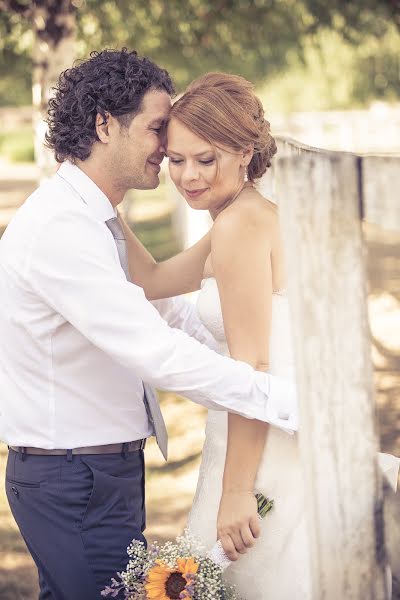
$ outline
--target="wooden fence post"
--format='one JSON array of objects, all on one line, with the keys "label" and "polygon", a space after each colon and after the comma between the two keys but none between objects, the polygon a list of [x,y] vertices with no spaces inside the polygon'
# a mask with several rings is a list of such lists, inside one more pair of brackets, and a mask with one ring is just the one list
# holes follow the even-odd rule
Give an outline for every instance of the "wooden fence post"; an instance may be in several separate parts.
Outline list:
[{"label": "wooden fence post", "polygon": [[366,156],[361,159],[362,169],[362,183],[364,210],[364,217],[366,221],[380,226],[385,229],[400,231],[400,156]]},{"label": "wooden fence post", "polygon": [[300,446],[306,484],[313,584],[313,600],[387,600],[389,595],[386,575],[387,563],[383,533],[383,498],[381,481],[377,466],[377,443],[369,331],[367,315],[363,241],[361,232],[359,162],[357,157],[346,153],[318,152],[302,149],[277,161],[275,169],[277,198],[285,247],[300,404]]}]

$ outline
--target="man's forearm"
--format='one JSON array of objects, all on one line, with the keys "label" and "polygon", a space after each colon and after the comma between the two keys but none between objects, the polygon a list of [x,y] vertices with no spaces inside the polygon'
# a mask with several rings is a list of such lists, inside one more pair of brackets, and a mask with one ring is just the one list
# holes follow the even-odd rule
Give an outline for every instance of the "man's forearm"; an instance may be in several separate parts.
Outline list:
[{"label": "man's forearm", "polygon": [[216,340],[203,324],[198,314],[197,307],[186,298],[179,296],[177,297],[164,299],[160,300],[152,301],[152,303],[169,326],[183,331],[198,341],[206,345],[215,351],[219,348]]}]

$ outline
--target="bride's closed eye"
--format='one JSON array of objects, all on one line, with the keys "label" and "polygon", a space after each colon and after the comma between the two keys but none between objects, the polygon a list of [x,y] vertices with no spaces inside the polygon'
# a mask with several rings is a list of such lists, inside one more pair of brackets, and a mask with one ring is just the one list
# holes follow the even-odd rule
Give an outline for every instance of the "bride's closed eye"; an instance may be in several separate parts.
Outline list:
[{"label": "bride's closed eye", "polygon": [[[215,159],[213,157],[212,159],[204,160],[199,160],[200,164],[206,165],[210,165],[214,163]],[[184,161],[181,159],[175,159],[171,157],[169,157],[169,161],[173,164],[180,164]]]}]

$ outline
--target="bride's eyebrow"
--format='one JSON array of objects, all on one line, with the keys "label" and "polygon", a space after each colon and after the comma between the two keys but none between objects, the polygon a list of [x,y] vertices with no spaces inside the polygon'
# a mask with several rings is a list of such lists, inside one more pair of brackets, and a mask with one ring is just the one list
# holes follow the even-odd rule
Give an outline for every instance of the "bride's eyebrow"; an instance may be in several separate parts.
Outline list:
[{"label": "bride's eyebrow", "polygon": [[179,155],[180,157],[180,155],[177,151],[173,150],[167,145],[167,150],[169,154],[171,153],[177,155]]},{"label": "bride's eyebrow", "polygon": [[199,157],[200,157],[206,154],[214,154],[214,153],[213,149],[208,149],[194,155],[196,158]]}]

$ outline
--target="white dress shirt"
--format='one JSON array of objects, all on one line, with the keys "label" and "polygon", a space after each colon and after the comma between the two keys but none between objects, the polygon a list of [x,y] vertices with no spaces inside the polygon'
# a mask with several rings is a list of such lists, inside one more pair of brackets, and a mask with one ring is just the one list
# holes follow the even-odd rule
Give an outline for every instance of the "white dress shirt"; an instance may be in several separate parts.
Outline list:
[{"label": "white dress shirt", "polygon": [[112,205],[96,184],[77,167],[66,161],[52,179],[36,190],[17,212],[0,241],[0,436],[7,444],[48,448],[70,448],[128,441],[147,437],[153,433],[144,407],[142,381],[146,381],[161,389],[175,391],[209,408],[230,410],[244,416],[270,421],[289,430],[297,428],[297,414],[293,405],[281,421],[278,414],[287,395],[284,388],[268,403],[270,381],[265,374],[254,371],[249,365],[217,354],[179,329],[212,344],[211,338],[201,325],[193,306],[179,298],[149,303],[141,288],[126,280],[113,237],[104,221],[116,216]]}]

